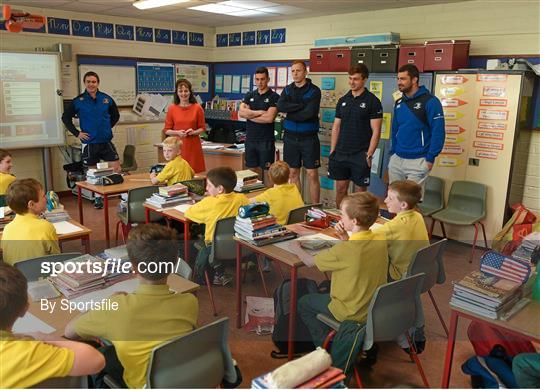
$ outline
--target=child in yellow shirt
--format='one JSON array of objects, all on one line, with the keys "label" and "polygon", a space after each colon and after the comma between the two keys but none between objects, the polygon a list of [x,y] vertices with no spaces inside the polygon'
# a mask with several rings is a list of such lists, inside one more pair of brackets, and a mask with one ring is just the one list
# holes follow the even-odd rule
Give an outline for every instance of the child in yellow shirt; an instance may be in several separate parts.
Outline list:
[{"label": "child in yellow shirt", "polygon": [[414,182],[409,180],[395,181],[389,185],[387,196],[384,201],[390,213],[397,214],[394,218],[382,226],[377,232],[385,234],[388,245],[389,261],[389,280],[398,280],[405,276],[408,268],[416,252],[420,249],[427,247],[429,243],[428,235],[424,220],[421,214],[414,210],[422,195],[422,190],[421,186]]},{"label": "child in yellow shirt", "polygon": [[150,174],[150,179],[153,184],[165,183],[169,186],[180,181],[191,180],[195,174],[194,171],[187,161],[183,159],[179,153],[182,143],[183,142],[176,137],[167,137],[163,142],[163,155],[166,161],[168,162],[159,174],[153,173]]},{"label": "child in yellow shirt", "polygon": [[[382,237],[371,232],[370,227],[375,221],[379,213],[378,199],[372,194],[368,192],[363,192],[344,197],[340,205],[342,219],[336,227],[338,235],[342,241],[336,244],[330,249],[322,251],[313,257],[296,243],[293,250],[305,264],[314,264],[321,272],[332,271],[330,294],[307,294],[298,301],[298,310],[299,316],[309,330],[314,344],[320,346],[331,329],[316,318],[317,314],[322,313],[341,322],[346,320],[350,320],[362,323],[366,321],[370,302],[375,291],[378,287],[386,283],[388,263],[387,244]],[[350,239],[346,231],[352,232]]]},{"label": "child in yellow shirt", "polygon": [[[110,296],[111,309],[91,310],[73,319],[65,328],[65,337],[89,339],[95,337],[106,339],[113,343],[115,355],[111,349],[107,355],[107,368],[99,375],[109,374],[119,383],[130,388],[142,388],[146,383],[146,376],[152,349],[166,341],[190,332],[196,328],[198,313],[198,300],[193,294],[187,293],[179,294],[171,290],[167,282],[169,276],[173,271],[178,259],[178,239],[174,230],[157,224],[141,224],[130,231],[127,244],[127,250],[132,269],[138,280],[139,284],[135,292],[129,294],[121,293]],[[115,310],[111,307],[114,303],[118,304]]]},{"label": "child in yellow shirt", "polygon": [[[204,273],[209,265],[209,258],[212,248],[213,235],[218,220],[237,215],[239,207],[249,204],[249,199],[243,194],[233,192],[237,179],[236,173],[230,167],[221,167],[212,169],[207,173],[206,188],[209,195],[189,208],[184,214],[189,220],[206,225],[204,241],[196,259],[195,270],[198,284],[204,284]],[[211,264],[214,271],[214,284],[219,285],[225,285],[233,279],[228,275],[224,274],[221,264]]]},{"label": "child in yellow shirt", "polygon": [[268,173],[271,180],[274,184],[274,187],[267,190],[263,193],[252,199],[251,202],[267,202],[270,207],[270,213],[276,217],[278,223],[283,225],[287,223],[288,216],[291,210],[304,206],[304,202],[296,185],[289,183],[290,170],[289,165],[285,162],[280,160],[273,163],[270,167]]},{"label": "child in yellow shirt", "polygon": [[6,204],[5,199],[5,195],[7,191],[8,186],[17,179],[10,172],[12,168],[12,157],[10,153],[6,150],[0,148],[0,207],[5,206]]},{"label": "child in yellow shirt", "polygon": [[20,261],[51,254],[60,253],[57,234],[54,226],[49,222],[38,217],[46,210],[47,201],[42,185],[35,179],[29,178],[14,181],[8,188],[6,199],[8,205],[16,214],[14,220],[6,225],[2,237],[1,244],[4,261],[12,265]]},{"label": "child in yellow shirt", "polygon": [[13,333],[13,327],[17,319],[24,316],[28,308],[27,281],[22,272],[10,265],[0,262],[0,388],[20,388],[41,387],[40,383],[50,378],[72,376],[82,376],[98,373],[105,365],[105,359],[101,353],[89,345],[67,340],[61,337],[37,333],[26,336]]}]

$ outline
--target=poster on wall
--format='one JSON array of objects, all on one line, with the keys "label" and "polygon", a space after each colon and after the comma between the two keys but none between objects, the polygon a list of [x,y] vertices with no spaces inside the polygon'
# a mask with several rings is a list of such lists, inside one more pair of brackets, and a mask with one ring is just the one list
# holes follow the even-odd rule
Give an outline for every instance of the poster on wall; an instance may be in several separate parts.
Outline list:
[{"label": "poster on wall", "polygon": [[185,64],[176,64],[176,80],[183,78],[189,80],[193,87],[193,91],[197,93],[207,93],[209,90],[209,68],[207,65]]}]

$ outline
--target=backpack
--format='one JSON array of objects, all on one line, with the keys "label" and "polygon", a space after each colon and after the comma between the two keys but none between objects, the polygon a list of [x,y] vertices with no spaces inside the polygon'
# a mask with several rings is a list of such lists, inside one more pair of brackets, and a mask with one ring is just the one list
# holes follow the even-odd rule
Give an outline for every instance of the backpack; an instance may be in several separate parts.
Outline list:
[{"label": "backpack", "polygon": [[[279,351],[272,351],[271,356],[274,358],[283,358],[287,357],[288,349],[288,332],[290,313],[290,279],[285,279],[274,292],[273,296],[274,302],[275,325],[272,335],[272,340]],[[300,319],[297,319],[296,324],[294,340],[294,349],[295,353],[302,353],[314,350],[315,347],[311,340],[311,336],[308,329]],[[302,296],[318,292],[317,286],[316,282],[310,279],[300,278],[297,281],[297,303]]]},{"label": "backpack", "polygon": [[495,345],[488,356],[475,356],[468,359],[462,366],[462,371],[466,374],[471,375],[471,383],[473,388],[519,388],[516,382],[512,370],[512,357],[508,355],[504,347],[500,345]]}]

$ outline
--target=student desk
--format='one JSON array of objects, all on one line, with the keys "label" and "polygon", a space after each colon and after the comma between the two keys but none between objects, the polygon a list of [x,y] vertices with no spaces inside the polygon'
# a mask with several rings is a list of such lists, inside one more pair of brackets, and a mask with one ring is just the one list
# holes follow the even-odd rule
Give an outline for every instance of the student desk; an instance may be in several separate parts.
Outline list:
[{"label": "student desk", "polygon": [[82,225],[84,222],[82,200],[82,188],[103,196],[104,205],[103,212],[104,210],[105,233],[107,248],[110,247],[109,217],[108,210],[109,205],[108,200],[108,196],[116,195],[127,192],[132,189],[149,186],[153,185],[152,184],[148,173],[139,173],[141,174],[125,175],[123,183],[115,185],[105,186],[91,184],[85,181],[76,182],[78,197],[79,220]]},{"label": "student desk", "polygon": [[[244,149],[227,149],[233,144],[222,143],[218,145],[222,145],[226,148],[216,149],[205,149],[203,144],[203,152],[205,163],[206,171],[216,167],[227,166],[236,171],[243,170],[245,169]],[[157,148],[158,163],[167,163],[163,156],[163,147],[161,143],[157,143],[153,145]]]},{"label": "student desk", "polygon": [[451,316],[449,333],[443,374],[441,388],[448,388],[449,386],[455,342],[459,317],[461,317],[480,322],[488,325],[522,337],[534,342],[540,343],[540,325],[537,320],[540,319],[540,301],[531,301],[517,313],[513,315],[508,321],[497,320],[493,320],[462,309],[451,306]]},{"label": "student desk", "polygon": [[[39,301],[30,303],[29,312],[37,317],[41,320],[54,328],[55,328],[54,336],[63,337],[65,326],[80,312],[76,311],[70,314],[68,310],[60,310],[59,308],[61,299],[66,299],[62,296],[50,301],[57,301],[56,309],[52,314],[46,310],[41,310]],[[199,289],[199,285],[175,274],[171,274],[168,281],[169,286],[178,293],[192,293]]]},{"label": "student desk", "polygon": [[[76,221],[71,219],[66,222],[68,222],[82,229],[82,230],[76,232],[58,235],[58,240],[61,248],[62,242],[67,241],[80,239],[85,248],[86,253],[90,253],[90,235],[93,231]],[[2,233],[0,230],[0,241],[2,238]]]},{"label": "student desk", "polygon": [[[191,221],[185,217],[184,213],[175,209],[174,207],[168,208],[159,208],[153,205],[148,204],[147,202],[142,205],[145,207],[146,219],[146,223],[149,223],[150,219],[150,213],[151,211],[161,215],[168,219],[176,220],[182,223],[184,228],[184,253],[185,259],[188,263],[190,258],[189,255],[189,243],[190,237],[189,228]],[[258,195],[263,193],[267,188],[251,192],[244,194],[250,199],[255,197]]]}]

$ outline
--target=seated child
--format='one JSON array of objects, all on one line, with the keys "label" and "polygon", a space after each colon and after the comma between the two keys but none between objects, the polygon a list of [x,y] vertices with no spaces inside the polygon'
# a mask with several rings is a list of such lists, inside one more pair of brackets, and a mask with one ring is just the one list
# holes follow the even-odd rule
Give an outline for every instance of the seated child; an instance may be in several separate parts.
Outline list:
[{"label": "seated child", "polygon": [[12,265],[20,261],[47,255],[61,253],[55,228],[50,222],[38,217],[46,210],[47,202],[43,187],[37,180],[29,178],[14,181],[8,188],[6,196],[7,205],[16,213],[16,217],[4,228],[1,244],[4,261]]},{"label": "seated child", "polygon": [[97,337],[109,340],[114,345],[119,364],[108,359],[105,371],[120,383],[124,382],[129,388],[141,388],[145,385],[147,370],[152,349],[163,342],[190,332],[196,328],[198,313],[198,299],[190,293],[179,294],[171,290],[167,281],[178,259],[178,239],[174,230],[157,224],[141,224],[130,231],[127,244],[128,255],[139,283],[137,290],[132,293],[118,293],[110,297],[110,301],[118,304],[117,310],[107,309],[89,311],[74,319],[67,325],[65,331],[66,337],[87,339]]},{"label": "seated child", "polygon": [[395,181],[389,185],[387,196],[384,202],[387,206],[390,213],[397,214],[394,218],[382,226],[376,233],[384,233],[388,244],[389,266],[389,280],[398,280],[405,276],[408,268],[416,252],[420,249],[427,247],[429,243],[428,235],[424,220],[421,214],[415,210],[417,203],[421,200],[422,192],[421,186],[414,182],[409,180]]},{"label": "seated child", "polygon": [[[331,280],[330,294],[309,294],[302,297],[298,303],[298,310],[299,316],[309,330],[314,344],[320,346],[331,329],[316,318],[317,314],[322,313],[341,322],[346,320],[350,320],[362,323],[366,321],[369,305],[375,290],[380,286],[386,283],[388,264],[387,245],[382,236],[375,234],[368,229],[376,220],[379,210],[377,198],[368,191],[344,197],[340,205],[342,219],[336,227],[337,232],[342,242],[335,244],[332,248],[320,252],[314,257],[302,249],[298,243],[294,247],[295,252],[301,260],[308,264],[313,262],[321,272],[332,271]],[[353,232],[349,239],[347,231]]]},{"label": "seated child", "polygon": [[22,272],[10,265],[0,262],[0,388],[28,388],[37,386],[46,379],[70,376],[82,376],[98,373],[105,365],[105,359],[101,353],[89,345],[64,339],[62,337],[38,333],[26,336],[13,334],[13,326],[17,319],[24,316],[28,308],[27,281]]},{"label": "seated child", "polygon": [[6,150],[0,148],[0,207],[6,205],[5,199],[5,195],[7,191],[8,186],[17,179],[10,172],[12,168],[12,157],[10,153]]},{"label": "seated child", "polygon": [[[197,203],[192,206],[185,212],[185,216],[190,220],[194,222],[206,225],[203,247],[198,253],[196,261],[195,270],[199,284],[204,284],[204,273],[209,264],[209,258],[211,251],[214,231],[218,220],[237,215],[239,207],[249,204],[249,199],[243,194],[233,192],[237,179],[236,173],[230,167],[220,167],[208,170],[206,189],[209,195]],[[213,284],[220,285],[225,285],[232,279],[229,275],[225,275],[220,264],[211,264],[215,272]]]},{"label": "seated child", "polygon": [[176,137],[171,136],[166,138],[163,142],[163,156],[168,162],[159,174],[153,173],[150,174],[150,179],[153,184],[165,183],[169,186],[180,181],[191,180],[195,174],[192,168],[187,161],[183,159],[181,155],[179,154],[182,143],[182,141]]},{"label": "seated child", "polygon": [[271,180],[274,184],[274,187],[267,190],[263,193],[252,199],[251,202],[267,202],[270,207],[270,213],[276,217],[278,223],[283,225],[287,223],[289,212],[294,209],[304,206],[304,202],[299,191],[297,186],[288,182],[289,180],[290,170],[287,163],[281,160],[273,163],[270,167],[268,173]]}]

